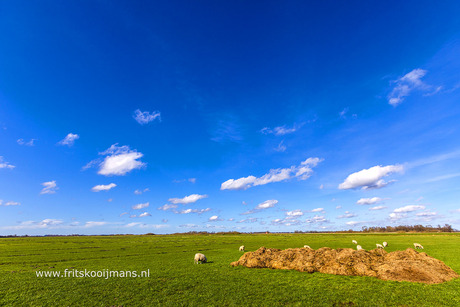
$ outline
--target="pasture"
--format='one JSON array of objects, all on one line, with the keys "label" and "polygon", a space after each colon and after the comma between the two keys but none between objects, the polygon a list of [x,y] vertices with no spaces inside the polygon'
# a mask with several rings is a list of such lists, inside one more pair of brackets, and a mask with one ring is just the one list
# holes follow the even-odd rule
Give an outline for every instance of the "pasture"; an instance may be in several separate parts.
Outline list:
[{"label": "pasture", "polygon": [[[287,305],[292,306],[460,306],[460,278],[442,284],[432,285],[405,282],[385,281],[370,277],[337,276],[318,273],[309,274],[295,271],[230,267],[230,263],[239,259],[242,254],[238,249],[240,245],[245,245],[247,251],[253,251],[262,246],[283,249],[308,245],[315,249],[326,246],[333,248],[357,248],[351,241],[355,238],[364,249],[374,249],[376,243],[388,242],[387,251],[404,250],[417,242],[425,247],[424,252],[444,262],[458,273],[460,269],[460,233],[448,234],[252,234],[230,235],[162,235],[127,236],[41,237],[0,238],[0,305],[24,306],[257,306]],[[62,271],[67,270],[83,270],[150,271],[150,277],[112,277],[108,278],[88,277],[37,277],[36,271]],[[194,255],[198,252],[204,253],[210,263],[194,265]]]}]

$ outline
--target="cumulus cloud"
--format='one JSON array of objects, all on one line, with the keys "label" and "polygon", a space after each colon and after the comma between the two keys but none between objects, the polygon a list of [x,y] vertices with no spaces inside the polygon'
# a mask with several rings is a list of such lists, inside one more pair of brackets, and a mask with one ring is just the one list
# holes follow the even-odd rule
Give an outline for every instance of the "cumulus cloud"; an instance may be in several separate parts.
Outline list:
[{"label": "cumulus cloud", "polygon": [[56,190],[58,190],[57,184],[55,180],[47,182],[42,183],[42,187],[43,186],[45,187],[41,190],[40,194],[52,194],[56,193]]},{"label": "cumulus cloud", "polygon": [[425,90],[431,88],[421,80],[425,75],[428,71],[421,69],[415,69],[410,72],[396,80],[391,81],[391,83],[396,84],[388,96],[388,101],[390,105],[396,106],[403,102],[405,97],[409,96],[412,91],[418,89]]},{"label": "cumulus cloud", "polygon": [[244,190],[254,186],[264,185],[270,183],[284,181],[292,178],[296,178],[299,180],[305,180],[309,178],[313,172],[312,168],[317,166],[323,159],[317,158],[308,158],[299,165],[288,168],[271,169],[268,173],[258,178],[254,176],[243,177],[238,179],[230,179],[226,181],[221,184],[221,190]]},{"label": "cumulus cloud", "polygon": [[381,178],[388,176],[393,173],[403,172],[403,165],[389,165],[387,166],[375,166],[368,169],[364,169],[358,172],[353,173],[348,176],[345,181],[338,186],[339,189],[353,189],[361,187],[361,189],[366,189],[381,188],[387,186],[390,182],[386,182]]},{"label": "cumulus cloud", "polygon": [[0,169],[4,168],[9,169],[14,169],[15,167],[16,166],[12,165],[9,163],[5,161],[4,160],[3,156],[0,156]]},{"label": "cumulus cloud", "polygon": [[298,209],[291,211],[287,211],[286,214],[286,216],[293,217],[303,216],[305,214],[299,209]]},{"label": "cumulus cloud", "polygon": [[212,216],[207,220],[211,222],[214,221],[219,221],[219,219],[220,221],[219,216],[215,215],[213,216]]},{"label": "cumulus cloud", "polygon": [[141,214],[140,213],[139,217],[144,217],[151,216],[151,214],[147,212],[145,212]]},{"label": "cumulus cloud", "polygon": [[[145,166],[146,164],[138,160],[143,157],[143,154],[135,150],[131,150],[128,146],[118,146],[118,142],[109,148],[105,151],[99,154],[107,156],[103,160],[99,165],[100,169],[99,168],[98,174],[107,176],[118,175],[124,175],[131,171],[135,169],[139,169]],[[86,166],[83,168],[87,168]],[[88,163],[91,164],[92,162]]]},{"label": "cumulus cloud", "polygon": [[36,142],[36,139],[32,139],[27,142],[23,139],[21,138],[17,140],[17,143],[20,145],[28,146],[32,146],[36,145],[34,143],[35,140]]},{"label": "cumulus cloud", "polygon": [[134,111],[133,119],[134,118],[139,124],[143,125],[147,124],[157,119],[160,121],[161,121],[161,115],[159,111],[154,111],[150,113],[151,112],[146,111],[142,112],[138,109]]},{"label": "cumulus cloud", "polygon": [[132,206],[132,209],[137,210],[142,209],[148,207],[149,207],[149,202],[145,202],[147,203],[142,203]]},{"label": "cumulus cloud", "polygon": [[186,196],[183,198],[170,198],[168,201],[173,204],[187,204],[194,203],[199,200],[208,197],[208,195],[207,195],[191,194],[193,195]]},{"label": "cumulus cloud", "polygon": [[369,208],[369,210],[381,210],[387,208],[386,206],[377,206]]},{"label": "cumulus cloud", "polygon": [[58,142],[58,145],[66,146],[70,147],[74,145],[75,140],[79,139],[81,137],[77,134],[69,133],[64,139]]},{"label": "cumulus cloud", "polygon": [[274,207],[278,202],[278,200],[267,200],[259,204],[253,209],[246,212],[242,213],[242,215],[252,214],[260,211],[266,209]]},{"label": "cumulus cloud", "polygon": [[94,192],[105,191],[107,191],[117,186],[116,184],[112,183],[111,183],[107,185],[98,185],[94,186],[91,190]]},{"label": "cumulus cloud", "polygon": [[177,205],[171,204],[166,204],[156,209],[166,211],[170,209],[174,209],[178,207]]},{"label": "cumulus cloud", "polygon": [[384,199],[377,197],[374,197],[370,198],[362,198],[357,201],[357,204],[360,205],[369,205],[378,203],[382,201]]}]

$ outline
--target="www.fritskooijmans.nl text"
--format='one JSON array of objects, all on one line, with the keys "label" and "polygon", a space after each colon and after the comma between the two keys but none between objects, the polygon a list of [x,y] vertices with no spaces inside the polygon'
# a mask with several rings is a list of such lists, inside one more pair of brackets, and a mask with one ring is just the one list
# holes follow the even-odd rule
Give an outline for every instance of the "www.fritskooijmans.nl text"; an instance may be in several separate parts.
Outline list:
[{"label": "www.fritskooijmans.nl text", "polygon": [[87,277],[98,278],[104,278],[106,279],[116,277],[114,278],[137,277],[150,277],[150,270],[142,271],[121,271],[104,269],[102,270],[80,270],[74,269],[70,270],[66,269],[63,271],[36,271],[36,277],[48,277],[79,278]]}]

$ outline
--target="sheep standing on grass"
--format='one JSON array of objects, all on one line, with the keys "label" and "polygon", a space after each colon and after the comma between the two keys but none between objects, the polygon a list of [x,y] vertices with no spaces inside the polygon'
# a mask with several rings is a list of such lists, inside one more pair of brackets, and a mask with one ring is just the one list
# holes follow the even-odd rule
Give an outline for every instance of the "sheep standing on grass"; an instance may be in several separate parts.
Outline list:
[{"label": "sheep standing on grass", "polygon": [[384,249],[384,246],[380,244],[376,244],[376,247],[379,248]]},{"label": "sheep standing on grass", "polygon": [[239,247],[239,251],[242,252],[244,252],[245,248],[245,246],[243,245]]},{"label": "sheep standing on grass", "polygon": [[352,243],[357,244],[357,241],[356,240],[352,240]]},{"label": "sheep standing on grass", "polygon": [[417,249],[424,249],[424,248],[421,244],[417,243],[414,243],[414,248]]},{"label": "sheep standing on grass", "polygon": [[357,245],[357,250],[365,250],[359,245]]},{"label": "sheep standing on grass", "polygon": [[206,263],[207,261],[207,259],[205,255],[201,253],[196,253],[194,258],[195,262],[196,265],[198,262],[202,263]]},{"label": "sheep standing on grass", "polygon": [[387,242],[383,242],[382,246],[383,244],[383,247],[387,247],[388,245],[388,243]]}]

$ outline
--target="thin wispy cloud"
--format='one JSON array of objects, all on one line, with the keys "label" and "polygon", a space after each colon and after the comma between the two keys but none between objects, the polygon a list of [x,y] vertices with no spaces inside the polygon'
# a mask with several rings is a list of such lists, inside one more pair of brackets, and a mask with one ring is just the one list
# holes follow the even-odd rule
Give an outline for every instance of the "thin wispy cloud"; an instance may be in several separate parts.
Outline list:
[{"label": "thin wispy cloud", "polygon": [[3,156],[0,156],[0,169],[4,169],[2,168],[9,169],[14,169],[15,167],[15,166],[10,164],[9,162],[4,161],[4,160]]},{"label": "thin wispy cloud", "polygon": [[271,199],[273,200],[267,200],[263,202],[258,204],[255,208],[246,212],[242,213],[242,215],[252,214],[260,211],[263,210],[274,207],[278,202],[278,200]]},{"label": "thin wispy cloud", "polygon": [[349,189],[354,189],[358,188],[365,189],[376,189],[384,187],[393,181],[387,182],[382,178],[394,173],[401,173],[404,169],[402,165],[389,165],[387,166],[375,166],[368,169],[364,169],[358,172],[353,173],[348,176],[343,183],[342,183],[337,187],[342,190]]},{"label": "thin wispy cloud", "polygon": [[186,214],[195,213],[200,214],[211,211],[211,208],[201,209],[194,209],[188,208],[190,209],[186,209],[179,211],[174,211],[174,213],[179,214]]},{"label": "thin wispy cloud", "polygon": [[363,198],[359,199],[356,203],[359,205],[367,205],[376,204],[383,201],[383,199],[378,197],[374,197],[370,198]]},{"label": "thin wispy cloud", "polygon": [[377,206],[369,208],[369,210],[381,210],[387,208],[386,206]]},{"label": "thin wispy cloud", "polygon": [[37,140],[35,139],[30,139],[30,140],[26,142],[24,139],[21,138],[17,140],[17,143],[20,145],[26,146],[30,146],[30,147],[35,145],[34,142],[35,141]]},{"label": "thin wispy cloud", "polygon": [[144,125],[145,125],[157,119],[159,120],[157,121],[161,121],[161,114],[159,111],[155,111],[151,112],[145,111],[143,112],[138,109],[134,111],[133,119],[134,118],[139,124]]},{"label": "thin wispy cloud", "polygon": [[74,145],[74,142],[80,138],[81,137],[77,134],[69,133],[64,139],[58,142],[58,145],[66,146],[70,147]]},{"label": "thin wispy cloud", "polygon": [[261,133],[264,134],[272,134],[278,136],[280,136],[293,133],[297,131],[303,124],[298,124],[300,125],[295,124],[291,127],[287,126],[288,125],[278,126],[273,128],[265,127],[260,130]]},{"label": "thin wispy cloud", "polygon": [[388,101],[390,105],[396,106],[403,102],[405,98],[409,96],[414,90],[421,90],[428,91],[431,87],[426,84],[421,79],[426,75],[427,71],[419,68],[413,70],[405,75],[397,79],[389,82],[394,85],[392,90],[388,96]]},{"label": "thin wispy cloud", "polygon": [[166,204],[162,206],[156,209],[160,210],[165,211],[173,209],[175,209],[179,206],[172,204]]},{"label": "thin wispy cloud", "polygon": [[58,189],[56,181],[51,181],[42,183],[42,187],[43,186],[45,187],[41,190],[40,194],[55,194]]},{"label": "thin wispy cloud", "polygon": [[13,201],[9,201],[3,202],[3,200],[0,200],[0,206],[17,206],[21,204],[18,202]]},{"label": "thin wispy cloud", "polygon": [[149,207],[149,202],[145,202],[147,203],[142,203],[132,206],[132,209],[137,210],[142,209],[148,207]]},{"label": "thin wispy cloud", "polygon": [[137,189],[133,192],[135,193],[133,194],[140,195],[144,193],[149,191],[149,188],[146,188],[142,190],[141,189]]},{"label": "thin wispy cloud", "polygon": [[111,189],[116,187],[117,185],[115,183],[111,183],[107,185],[97,185],[90,189],[94,192],[107,191]]},{"label": "thin wispy cloud", "polygon": [[151,216],[151,214],[147,212],[145,212],[141,214],[140,213],[139,217],[146,217]]},{"label": "thin wispy cloud", "polygon": [[271,169],[270,172],[258,178],[254,176],[243,177],[238,179],[230,179],[226,181],[221,184],[221,190],[244,190],[254,186],[264,185],[270,183],[284,181],[292,178],[296,178],[299,180],[305,180],[309,178],[313,172],[312,168],[317,166],[324,159],[316,158],[308,158],[299,165],[288,168]]}]

